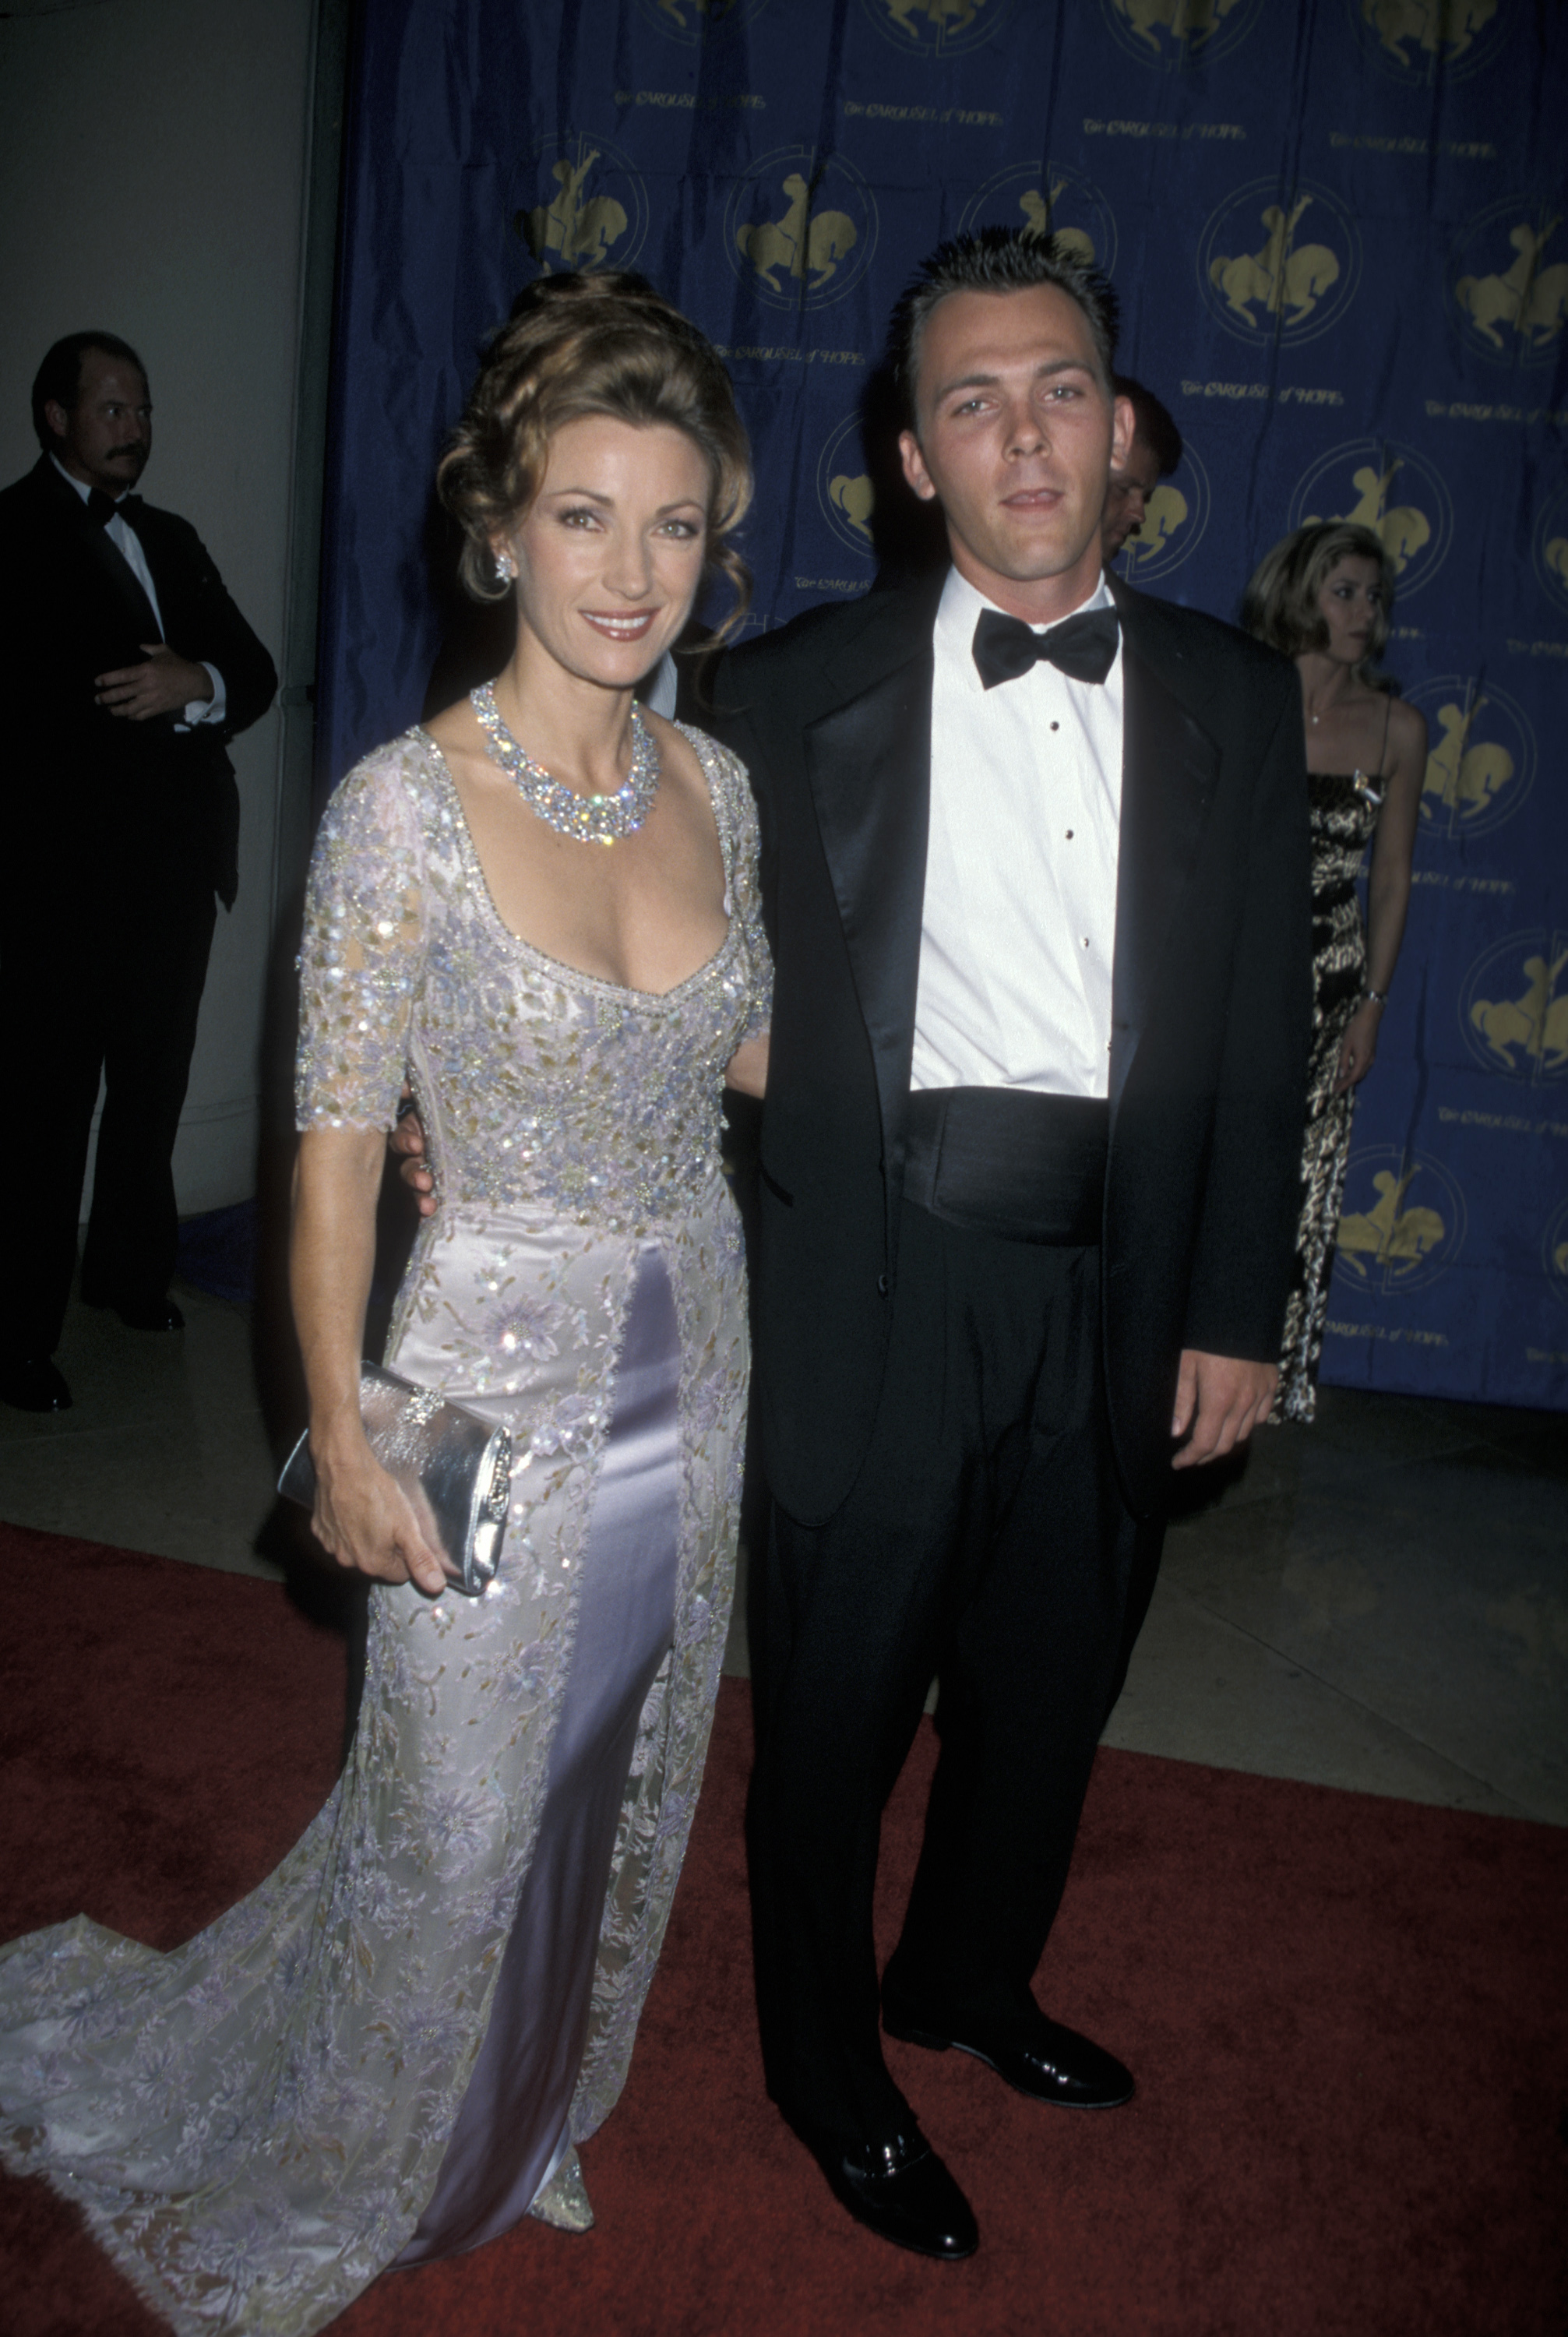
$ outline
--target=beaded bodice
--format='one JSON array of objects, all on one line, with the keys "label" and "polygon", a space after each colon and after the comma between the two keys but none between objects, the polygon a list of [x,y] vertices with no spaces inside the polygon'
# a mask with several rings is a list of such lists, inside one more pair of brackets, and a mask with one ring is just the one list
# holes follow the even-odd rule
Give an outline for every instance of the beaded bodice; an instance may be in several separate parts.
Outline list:
[{"label": "beaded bodice", "polygon": [[724,860],[729,930],[714,957],[666,995],[635,992],[563,965],[511,933],[492,903],[454,784],[433,739],[416,728],[373,753],[349,774],[329,804],[317,844],[300,957],[301,1021],[296,1095],[299,1127],[391,1126],[405,1075],[413,1077],[443,1205],[520,1209],[628,1233],[691,1211],[718,1176],[722,1071],[738,1045],[768,1026],[771,976],[757,890],[755,813],[742,766],[702,733],[686,729],[709,784]]}]

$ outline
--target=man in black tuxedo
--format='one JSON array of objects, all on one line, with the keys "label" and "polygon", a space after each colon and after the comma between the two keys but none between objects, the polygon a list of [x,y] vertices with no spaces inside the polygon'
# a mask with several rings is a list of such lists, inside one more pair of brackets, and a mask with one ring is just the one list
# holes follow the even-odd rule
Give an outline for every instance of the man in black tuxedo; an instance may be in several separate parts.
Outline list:
[{"label": "man in black tuxedo", "polygon": [[76,1227],[91,1124],[102,1071],[106,1084],[82,1294],[144,1330],[181,1327],[168,1294],[178,1232],[172,1162],[215,920],[215,895],[230,905],[236,894],[239,801],[225,743],[266,711],[277,686],[272,660],[231,600],[192,527],[131,494],[151,454],[151,406],[144,369],[133,350],[113,336],[88,331],[56,342],[40,367],[32,396],[40,461],[0,496],[0,660],[7,707],[5,874],[0,883],[0,948],[14,1105],[24,1114],[30,1171],[26,1237],[13,1241],[0,1281],[0,1399],[30,1410],[62,1410],[71,1395],[54,1362],[75,1256]]},{"label": "man in black tuxedo", "polygon": [[880,1815],[936,1676],[941,1755],[903,1935],[880,1984],[880,2021],[895,2037],[971,2052],[1041,2101],[1111,2107],[1133,2090],[1120,2061],[1040,2011],[1030,1986],[1062,1895],[1093,1753],[1152,1588],[1170,1472],[1226,1453],[1269,1413],[1296,1217],[1309,1009],[1308,848],[1298,688],[1289,666],[1227,626],[1102,579],[1101,519],[1111,463],[1126,460],[1133,414],[1112,391],[1114,306],[1109,286],[1044,245],[995,230],[942,249],[901,308],[894,350],[908,407],[902,463],[915,494],[943,507],[953,563],[946,574],[809,613],[726,656],[715,680],[716,728],[747,762],[759,797],[777,991],[762,1133],[755,1318],[759,1430],[773,1516],[752,1612],[757,1759],[750,1815],[760,2007],[769,2089],[848,2210],[887,2238],[938,2257],[967,2254],[978,2240],[973,2215],[884,2065],[871,1916]]}]

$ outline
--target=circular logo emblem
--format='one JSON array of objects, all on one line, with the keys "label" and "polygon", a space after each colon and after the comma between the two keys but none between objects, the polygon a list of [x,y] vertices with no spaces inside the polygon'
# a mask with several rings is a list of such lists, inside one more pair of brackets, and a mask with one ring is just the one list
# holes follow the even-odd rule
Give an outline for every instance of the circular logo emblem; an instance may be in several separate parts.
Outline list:
[{"label": "circular logo emblem", "polygon": [[1101,0],[1102,14],[1122,48],[1145,64],[1168,73],[1225,54],[1237,46],[1253,28],[1259,13],[1261,0]]},{"label": "circular logo emblem", "polygon": [[1472,963],[1460,999],[1460,1027],[1472,1057],[1487,1071],[1533,1082],[1562,1079],[1568,1071],[1568,931],[1540,928],[1515,932],[1493,944]]},{"label": "circular logo emblem", "polygon": [[1413,449],[1391,441],[1369,438],[1345,443],[1323,456],[1301,477],[1293,498],[1289,520],[1291,529],[1331,518],[1366,525],[1378,534],[1395,568],[1401,600],[1418,590],[1438,572],[1453,538],[1452,505],[1446,485],[1433,465]]},{"label": "circular logo emblem", "polygon": [[1547,1222],[1542,1244],[1542,1261],[1548,1285],[1561,1300],[1568,1305],[1568,1198],[1565,1198]]},{"label": "circular logo emblem", "polygon": [[1532,545],[1534,563],[1539,580],[1550,599],[1560,608],[1568,610],[1568,484],[1563,485],[1545,504],[1534,528]]},{"label": "circular logo emblem", "polygon": [[1129,582],[1140,586],[1153,585],[1189,559],[1200,543],[1210,517],[1211,497],[1208,475],[1189,438],[1184,441],[1182,459],[1173,474],[1159,482],[1146,504],[1143,518],[1138,529],[1126,540],[1122,570]]},{"label": "circular logo emblem", "polygon": [[748,23],[766,4],[766,0],[636,0],[641,15],[670,37],[688,46],[700,47],[708,33]]},{"label": "circular logo emblem", "polygon": [[1436,1279],[1458,1257],[1467,1227],[1464,1196],[1448,1168],[1426,1154],[1377,1145],[1352,1152],[1348,1164],[1344,1207],[1338,1226],[1333,1271],[1336,1281],[1360,1291],[1403,1292]]},{"label": "circular logo emblem", "polygon": [[1200,241],[1198,262],[1199,288],[1211,314],[1235,337],[1258,346],[1279,342],[1292,346],[1314,339],[1338,323],[1354,298],[1361,269],[1362,243],[1354,218],[1337,194],[1315,182],[1300,181],[1288,191],[1267,177],[1242,187],[1211,214]]},{"label": "circular logo emblem", "polygon": [[1447,302],[1466,346],[1487,361],[1512,367],[1547,363],[1559,353],[1568,316],[1568,236],[1564,236],[1563,210],[1515,196],[1478,212],[1454,240],[1447,273]]},{"label": "circular logo emblem", "polygon": [[1111,275],[1118,249],[1115,220],[1104,197],[1090,181],[1067,166],[1049,161],[1014,164],[995,173],[966,203],[958,221],[958,232],[964,235],[993,223],[1021,230],[1025,240],[1039,240],[1051,234],[1068,255]]},{"label": "circular logo emblem", "polygon": [[633,267],[642,250],[649,226],[649,204],[643,182],[619,150],[603,138],[572,135],[540,139],[518,171],[511,216],[512,231],[527,248],[544,273],[586,270],[603,266]]},{"label": "circular logo emblem", "polygon": [[890,44],[906,53],[916,51],[934,56],[947,56],[985,44],[995,38],[1014,14],[1017,0],[861,0],[862,10]]},{"label": "circular logo emblem", "polygon": [[875,502],[873,480],[863,455],[858,415],[853,414],[838,425],[825,443],[817,468],[816,482],[819,507],[838,541],[869,561],[875,556],[870,523]]},{"label": "circular logo emblem", "polygon": [[1426,681],[1409,694],[1409,702],[1426,717],[1429,746],[1420,806],[1422,833],[1446,840],[1482,833],[1503,825],[1523,806],[1535,777],[1537,752],[1534,728],[1517,701],[1491,683],[1482,691],[1473,677],[1448,675]]},{"label": "circular logo emblem", "polygon": [[807,145],[779,148],[760,161],[735,187],[726,210],[726,246],[731,266],[766,304],[782,308],[819,308],[841,298],[863,276],[876,249],[878,216],[871,191],[854,167],[838,156],[818,161],[816,151]]},{"label": "circular logo emblem", "polygon": [[1388,73],[1407,86],[1432,85],[1440,76],[1446,84],[1462,80],[1492,63],[1506,44],[1508,11],[1499,0],[1346,0],[1348,12],[1364,52]]}]

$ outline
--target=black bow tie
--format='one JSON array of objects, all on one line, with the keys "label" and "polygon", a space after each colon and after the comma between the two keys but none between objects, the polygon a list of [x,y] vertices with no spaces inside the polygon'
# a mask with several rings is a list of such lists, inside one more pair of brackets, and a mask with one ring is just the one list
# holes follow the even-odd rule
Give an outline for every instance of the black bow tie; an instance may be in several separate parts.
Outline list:
[{"label": "black bow tie", "polygon": [[1078,613],[1040,635],[1016,618],[986,609],[979,616],[972,645],[975,662],[985,689],[1024,674],[1039,659],[1053,663],[1069,679],[1102,685],[1115,657],[1118,637],[1118,616],[1112,608]]},{"label": "black bow tie", "polygon": [[85,507],[89,516],[98,525],[106,527],[112,519],[118,516],[135,532],[141,499],[129,492],[117,500],[100,488],[95,486],[90,490]]}]

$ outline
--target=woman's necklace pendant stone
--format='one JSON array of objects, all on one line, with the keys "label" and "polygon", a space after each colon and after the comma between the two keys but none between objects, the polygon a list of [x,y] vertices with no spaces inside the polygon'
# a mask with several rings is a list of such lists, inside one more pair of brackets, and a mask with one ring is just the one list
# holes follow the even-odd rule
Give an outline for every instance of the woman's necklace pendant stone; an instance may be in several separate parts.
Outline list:
[{"label": "woman's necklace pendant stone", "polygon": [[552,829],[573,840],[609,846],[642,828],[652,807],[662,775],[658,745],[636,704],[632,708],[632,757],[627,780],[614,794],[585,797],[563,784],[526,754],[507,728],[497,709],[492,686],[486,683],[470,692],[470,701],[487,741],[487,751],[513,779],[524,801]]}]

